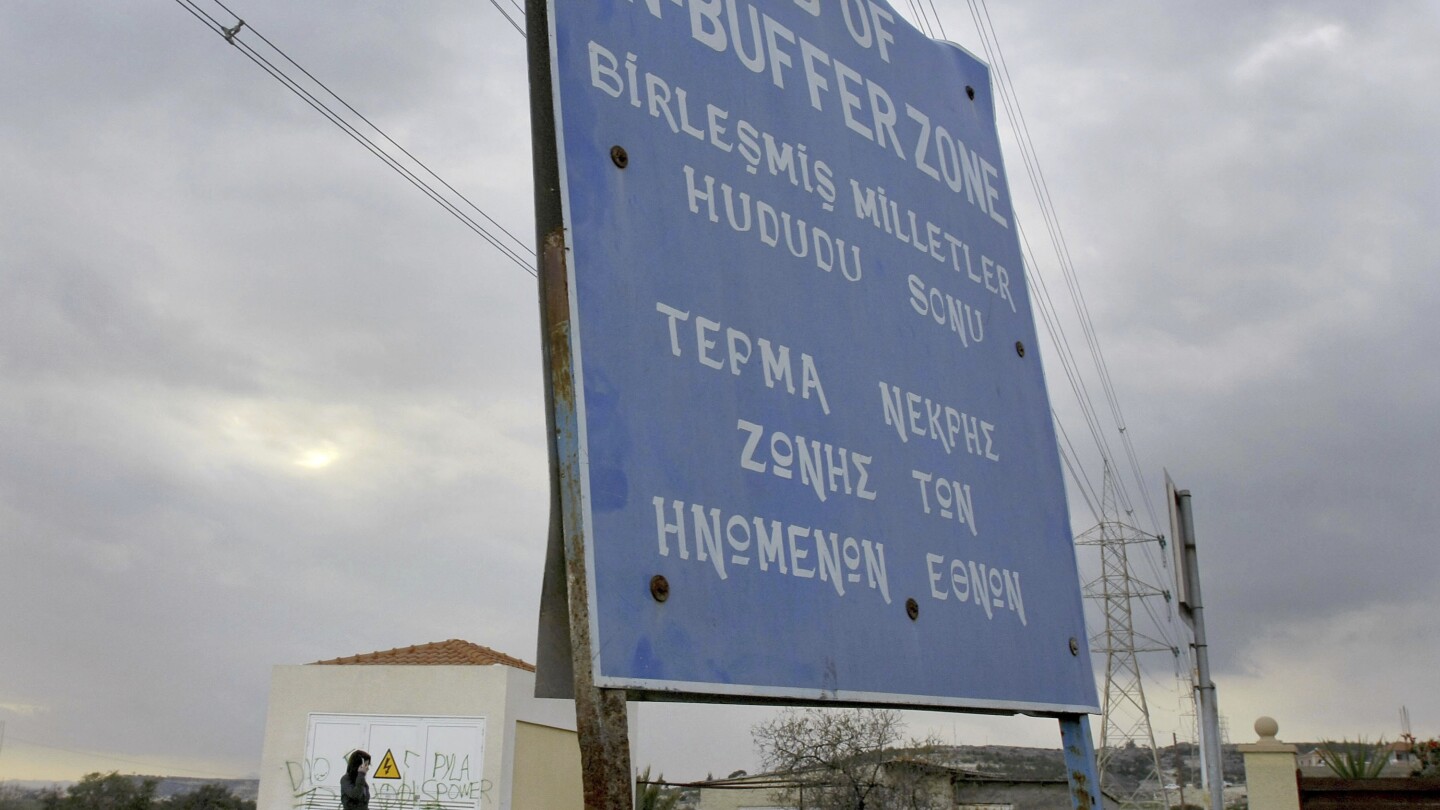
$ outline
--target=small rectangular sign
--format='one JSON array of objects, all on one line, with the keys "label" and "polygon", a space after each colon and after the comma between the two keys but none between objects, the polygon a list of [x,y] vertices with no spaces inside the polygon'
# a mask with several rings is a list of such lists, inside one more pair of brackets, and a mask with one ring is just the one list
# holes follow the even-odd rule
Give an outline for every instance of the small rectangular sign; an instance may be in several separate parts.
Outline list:
[{"label": "small rectangular sign", "polygon": [[648,693],[1073,713],[1097,709],[1064,488],[1007,179],[1001,159],[988,67],[958,46],[925,38],[882,0],[550,0],[550,42],[568,262],[577,445],[596,685]]}]

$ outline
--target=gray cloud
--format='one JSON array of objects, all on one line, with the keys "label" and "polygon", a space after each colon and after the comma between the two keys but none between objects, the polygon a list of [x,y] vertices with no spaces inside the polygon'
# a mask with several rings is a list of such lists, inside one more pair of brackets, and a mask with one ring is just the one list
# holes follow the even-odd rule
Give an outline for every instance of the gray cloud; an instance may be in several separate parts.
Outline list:
[{"label": "gray cloud", "polygon": [[[456,636],[532,658],[547,503],[535,283],[175,6],[80,8],[22,1],[0,12],[0,357],[0,608],[22,619],[2,631],[0,713],[13,737],[55,746],[181,759],[198,752],[238,774],[255,768],[270,666]],[[1311,639],[1340,627],[1368,660],[1419,667],[1433,631],[1381,632],[1388,616],[1433,612],[1437,557],[1430,548],[1436,330],[1437,114],[1427,99],[1440,17],[1425,3],[1226,3],[1191,9],[1135,3],[1097,8],[1036,0],[992,9],[1155,503],[1162,465],[1194,493],[1218,678],[1239,713],[1291,706],[1284,680],[1303,670],[1310,705],[1331,705],[1356,675],[1348,656],[1320,654]],[[531,232],[523,41],[487,7],[260,1],[236,10],[527,242]],[[707,760],[669,725],[714,724],[730,757],[748,750],[747,713],[647,706],[643,751],[674,777],[751,765]],[[1440,708],[1397,675],[1372,700],[1315,733],[1386,733],[1395,704],[1432,723]],[[1044,355],[1056,408],[1080,448],[1089,443],[1052,349]],[[1020,720],[958,719],[970,736],[1049,735]],[[940,4],[950,36],[980,53],[964,4]],[[1064,283],[1043,251],[1038,262],[1058,297]],[[1032,209],[1026,225],[1037,249],[1048,242]],[[1025,188],[1021,164],[1009,154],[1012,188]],[[1088,448],[1081,457],[1096,482],[1100,468]]]}]

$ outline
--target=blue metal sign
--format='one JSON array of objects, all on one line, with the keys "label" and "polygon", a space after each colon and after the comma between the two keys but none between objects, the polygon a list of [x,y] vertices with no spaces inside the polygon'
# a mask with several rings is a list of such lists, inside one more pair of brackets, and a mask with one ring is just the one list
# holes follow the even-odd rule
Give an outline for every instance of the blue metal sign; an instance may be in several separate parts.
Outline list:
[{"label": "blue metal sign", "polygon": [[596,685],[654,693],[1046,712],[1095,711],[1096,703],[1062,477],[996,126],[988,67],[960,48],[923,37],[881,0],[550,0],[550,36],[568,257],[579,480]]}]

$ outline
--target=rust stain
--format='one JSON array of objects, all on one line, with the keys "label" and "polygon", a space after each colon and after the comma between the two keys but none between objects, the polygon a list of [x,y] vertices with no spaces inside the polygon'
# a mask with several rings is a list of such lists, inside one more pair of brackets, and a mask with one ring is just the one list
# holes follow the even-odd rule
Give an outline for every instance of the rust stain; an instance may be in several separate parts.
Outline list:
[{"label": "rust stain", "polygon": [[578,463],[582,449],[578,447],[576,386],[572,362],[566,245],[563,228],[557,227],[545,236],[542,247],[540,288],[554,409],[565,563],[574,664],[574,691],[581,752],[584,801],[587,810],[629,810],[632,801],[625,696],[621,691],[595,688],[593,670],[595,656],[589,631],[589,613]]},{"label": "rust stain", "polygon": [[1072,785],[1073,806],[1078,810],[1093,810],[1093,805],[1091,799],[1091,794],[1088,784],[1088,779],[1083,771],[1072,769],[1069,773],[1070,784]]},{"label": "rust stain", "polygon": [[546,235],[543,246],[541,266],[544,313],[548,330],[546,350],[548,354],[558,413],[573,413],[575,402],[573,371],[570,364],[569,337],[570,321],[566,251],[563,229],[558,227]]}]

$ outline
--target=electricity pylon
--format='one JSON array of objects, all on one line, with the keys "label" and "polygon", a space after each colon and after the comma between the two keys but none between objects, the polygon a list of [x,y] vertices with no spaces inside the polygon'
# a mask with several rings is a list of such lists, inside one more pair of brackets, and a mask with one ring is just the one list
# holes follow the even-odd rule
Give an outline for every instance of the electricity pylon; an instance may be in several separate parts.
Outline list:
[{"label": "electricity pylon", "polygon": [[[1091,635],[1091,653],[1105,655],[1105,681],[1102,707],[1103,713],[1097,759],[1102,786],[1106,783],[1107,767],[1116,752],[1128,742],[1150,750],[1155,776],[1163,792],[1166,783],[1154,737],[1137,654],[1143,652],[1174,652],[1173,646],[1135,632],[1132,610],[1135,600],[1154,597],[1169,597],[1166,592],[1135,577],[1129,565],[1129,546],[1147,543],[1164,544],[1160,537],[1146,533],[1117,519],[1111,469],[1107,461],[1105,468],[1100,523],[1075,538],[1076,546],[1098,546],[1101,570],[1099,576],[1084,585],[1084,596],[1099,604],[1104,620],[1104,629]],[[1132,795],[1122,806],[1140,806]]]}]

